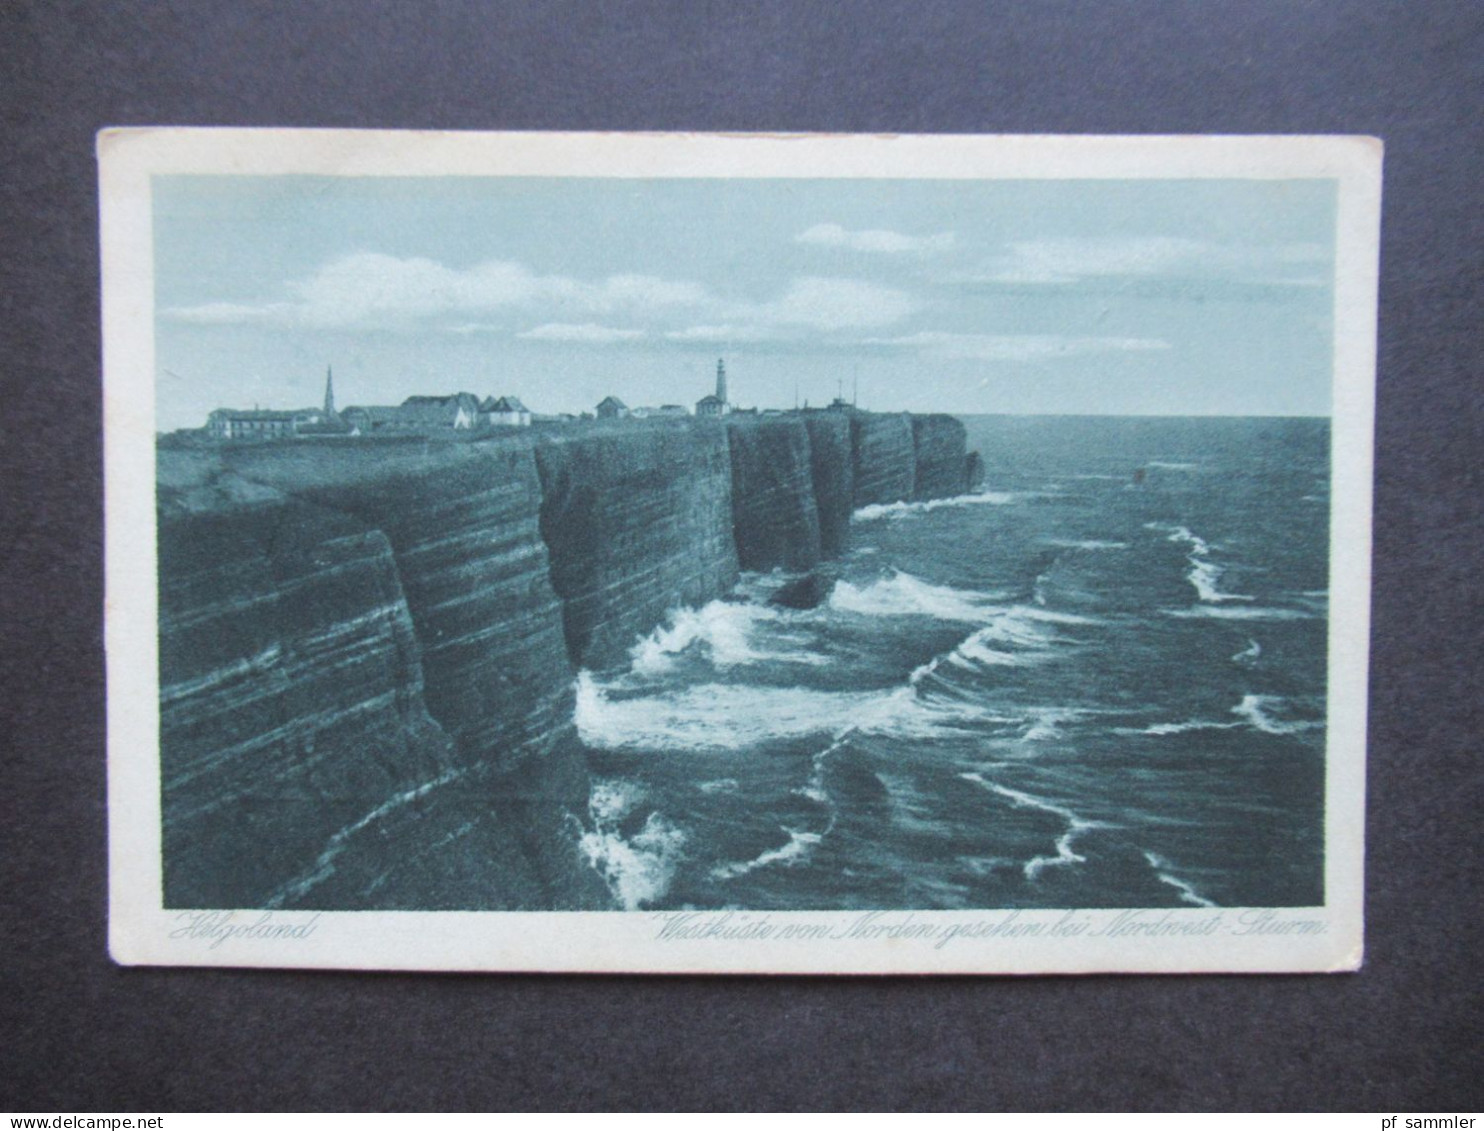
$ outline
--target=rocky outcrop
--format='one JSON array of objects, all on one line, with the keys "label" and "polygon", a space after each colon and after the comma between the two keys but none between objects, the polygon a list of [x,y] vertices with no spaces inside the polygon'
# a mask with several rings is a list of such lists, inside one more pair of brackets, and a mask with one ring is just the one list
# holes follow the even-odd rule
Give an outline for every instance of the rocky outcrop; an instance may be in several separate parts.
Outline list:
[{"label": "rocky outcrop", "polygon": [[943,414],[927,414],[911,416],[914,451],[914,499],[925,500],[961,495],[966,490],[966,427],[955,417]]},{"label": "rocky outcrop", "polygon": [[905,414],[890,415],[858,412],[851,412],[849,416],[851,433],[853,475],[853,506],[857,509],[869,505],[886,504],[914,498],[916,460],[910,418]]},{"label": "rocky outcrop", "polygon": [[623,662],[632,646],[679,604],[699,605],[730,590],[738,576],[737,550],[733,538],[731,466],[726,429],[719,421],[652,420],[577,427],[545,434],[535,451],[544,495],[539,522],[550,557],[550,581],[562,600],[568,656],[578,667],[601,668]]},{"label": "rocky outcrop", "polygon": [[979,490],[985,481],[985,469],[982,455],[977,450],[968,454],[965,464],[965,491],[972,492]]},{"label": "rocky outcrop", "polygon": [[848,545],[850,520],[854,507],[854,469],[850,423],[843,413],[833,412],[806,413],[803,418],[808,432],[813,493],[817,507],[821,554],[828,559],[843,554]]},{"label": "rocky outcrop", "polygon": [[452,742],[426,711],[419,652],[390,547],[384,535],[340,514],[258,492],[253,502],[201,510],[169,500],[159,515],[160,734],[166,905],[181,907],[257,907],[293,901],[296,883],[312,878],[333,836],[392,799],[436,786],[455,768]]},{"label": "rocky outcrop", "polygon": [[[352,446],[335,441],[225,447],[197,478],[227,484],[215,500],[176,465],[202,457],[161,453],[161,640],[181,678],[162,677],[162,703],[184,720],[205,713],[216,725],[191,729],[162,721],[162,763],[187,767],[204,759],[218,770],[204,812],[185,778],[167,772],[164,783],[167,866],[167,898],[176,906],[544,907],[603,906],[604,892],[580,861],[568,825],[587,808],[586,770],[572,720],[572,687],[559,612],[538,527],[539,492],[529,442],[458,446],[405,440]],[[226,702],[246,697],[254,714],[223,710],[210,685],[233,663],[246,669],[226,688]],[[309,771],[333,785],[286,797],[282,781],[303,782]],[[268,697],[254,693],[253,680],[282,689]],[[266,633],[277,645],[255,648]]]},{"label": "rocky outcrop", "polygon": [[820,515],[814,492],[810,433],[803,419],[792,416],[733,416],[726,425],[731,460],[733,530],[738,562],[743,570],[767,570],[780,567],[790,571],[810,570],[821,558]]},{"label": "rocky outcrop", "polygon": [[500,440],[469,444],[431,443],[415,440],[353,444],[331,441],[231,448],[225,457],[229,468],[242,476],[351,515],[383,532],[392,547],[421,649],[429,709],[470,762],[494,759],[502,771],[560,745],[571,725],[573,693],[569,680],[551,680],[550,673],[563,671],[566,657],[561,606],[553,589],[547,550],[539,528],[541,490],[529,437],[516,433]]}]

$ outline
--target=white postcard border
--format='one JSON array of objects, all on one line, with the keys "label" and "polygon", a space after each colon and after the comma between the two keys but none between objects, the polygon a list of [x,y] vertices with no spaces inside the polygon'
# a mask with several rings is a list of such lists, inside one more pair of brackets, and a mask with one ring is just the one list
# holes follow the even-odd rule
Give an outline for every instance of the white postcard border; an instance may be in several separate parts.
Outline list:
[{"label": "white postcard border", "polygon": [[[879,973],[1299,972],[1356,970],[1362,954],[1364,784],[1370,588],[1371,500],[1381,148],[1376,139],[1353,137],[1060,137],[468,133],[377,131],[163,128],[108,130],[99,135],[104,367],[105,545],[111,955],[122,964],[489,971],[874,974]],[[161,174],[419,176],[739,177],[1252,179],[1333,178],[1338,185],[1333,388],[1325,908],[914,912],[184,912],[162,908],[154,465],[154,290],[150,177]]]}]

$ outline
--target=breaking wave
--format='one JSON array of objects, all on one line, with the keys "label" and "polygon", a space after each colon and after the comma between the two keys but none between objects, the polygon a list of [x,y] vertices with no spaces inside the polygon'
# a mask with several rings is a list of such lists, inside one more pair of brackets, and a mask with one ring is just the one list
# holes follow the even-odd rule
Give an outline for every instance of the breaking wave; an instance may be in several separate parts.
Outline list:
[{"label": "breaking wave", "polygon": [[1187,561],[1190,567],[1186,577],[1196,591],[1200,601],[1213,604],[1234,601],[1248,602],[1255,599],[1251,596],[1225,593],[1218,589],[1218,582],[1225,571],[1224,567],[1210,560],[1211,548],[1210,544],[1184,526],[1167,526],[1159,524],[1147,524],[1146,528],[1166,533],[1168,541],[1186,545],[1189,550]]},{"label": "breaking wave", "polygon": [[867,522],[882,519],[897,519],[912,515],[927,513],[939,509],[981,505],[1010,505],[1026,497],[1023,493],[986,491],[947,498],[913,502],[899,502],[884,504],[873,504],[857,509],[852,516],[854,522]]},{"label": "breaking wave", "polygon": [[1284,735],[1322,728],[1324,724],[1321,720],[1305,719],[1284,719],[1274,713],[1281,711],[1286,701],[1282,697],[1248,694],[1243,697],[1241,702],[1231,710],[1258,730],[1275,735]]},{"label": "breaking wave", "polygon": [[1255,694],[1245,694],[1239,703],[1231,709],[1231,713],[1238,716],[1239,721],[1210,720],[1197,719],[1171,723],[1159,723],[1141,727],[1115,727],[1113,733],[1127,735],[1167,736],[1209,730],[1230,730],[1249,726],[1268,734],[1285,735],[1321,728],[1325,725],[1321,720],[1286,718],[1282,716],[1287,701],[1283,697]]},{"label": "breaking wave", "polygon": [[[632,671],[639,676],[661,676],[672,670],[678,656],[691,651],[701,652],[718,669],[763,662],[818,665],[826,662],[825,657],[801,647],[784,652],[757,647],[755,643],[756,629],[782,619],[781,611],[761,604],[717,600],[698,609],[683,607],[671,610],[665,623],[635,644],[630,653]],[[771,638],[788,640],[788,634],[774,631]]]},{"label": "breaking wave", "polygon": [[823,838],[822,834],[787,828],[783,828],[789,840],[780,847],[767,850],[752,860],[722,864],[713,868],[711,873],[712,879],[723,880],[732,879],[771,865],[795,866],[804,862]]},{"label": "breaking wave", "polygon": [[633,911],[659,900],[668,889],[680,861],[686,840],[684,832],[657,812],[651,812],[640,829],[627,838],[620,832],[622,822],[646,796],[642,787],[624,780],[600,780],[593,783],[589,799],[589,814],[593,827],[580,836],[579,847],[590,865],[602,876],[613,895],[626,910]]},{"label": "breaking wave", "polygon": [[871,616],[927,616],[946,621],[980,623],[992,615],[995,602],[1001,595],[961,590],[950,587],[931,584],[902,571],[895,572],[861,587],[841,579],[833,588],[828,602],[831,609]]},{"label": "breaking wave", "polygon": [[590,672],[579,673],[575,719],[582,742],[597,748],[678,752],[737,751],[771,741],[797,739],[820,734],[841,735],[849,731],[916,739],[953,736],[972,723],[1017,722],[967,702],[923,696],[911,682],[895,689],[859,692],[820,691],[803,688],[708,683],[671,691],[635,696],[601,685]]}]

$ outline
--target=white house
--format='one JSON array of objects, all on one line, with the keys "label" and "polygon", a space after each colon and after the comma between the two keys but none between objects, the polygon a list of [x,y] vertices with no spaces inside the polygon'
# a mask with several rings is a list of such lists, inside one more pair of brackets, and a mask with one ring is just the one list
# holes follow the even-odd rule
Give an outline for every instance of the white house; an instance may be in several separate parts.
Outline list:
[{"label": "white house", "polygon": [[480,406],[480,412],[485,425],[500,427],[525,427],[531,424],[532,414],[516,396],[503,396],[497,399],[492,397],[486,399]]}]

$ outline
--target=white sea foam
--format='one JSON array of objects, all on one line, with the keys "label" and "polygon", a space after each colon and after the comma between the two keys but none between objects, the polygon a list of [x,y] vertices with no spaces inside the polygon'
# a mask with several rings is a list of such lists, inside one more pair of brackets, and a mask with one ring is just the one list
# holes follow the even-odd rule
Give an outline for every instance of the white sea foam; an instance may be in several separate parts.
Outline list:
[{"label": "white sea foam", "polygon": [[914,502],[900,502],[885,504],[871,504],[856,510],[852,517],[854,522],[866,522],[882,519],[893,520],[946,508],[955,508],[978,505],[992,505],[1001,506],[1013,504],[1026,497],[1025,493],[984,491],[952,497]]},{"label": "white sea foam", "polygon": [[722,778],[703,782],[698,785],[699,790],[707,795],[736,793],[741,788],[736,778]]},{"label": "white sea foam", "polygon": [[843,580],[836,583],[829,598],[829,606],[835,610],[873,616],[930,616],[941,620],[974,623],[983,622],[993,615],[995,599],[1000,595],[963,590],[932,584],[901,571],[895,572],[861,587]]},{"label": "white sea foam", "polygon": [[1249,639],[1248,647],[1231,656],[1231,661],[1239,663],[1247,663],[1256,661],[1261,655],[1261,645],[1254,639]]},{"label": "white sea foam", "polygon": [[1187,561],[1190,567],[1186,577],[1190,584],[1195,588],[1200,601],[1212,604],[1235,601],[1248,602],[1255,599],[1251,596],[1221,592],[1217,585],[1226,568],[1208,559],[1213,549],[1210,544],[1184,526],[1167,526],[1150,522],[1145,528],[1167,533],[1167,541],[1185,544],[1189,550]]},{"label": "white sea foam", "polygon": [[1314,720],[1290,720],[1275,716],[1286,702],[1281,697],[1247,694],[1230,712],[1239,717],[1239,721],[1209,720],[1198,719],[1169,723],[1159,723],[1139,728],[1129,727],[1114,728],[1115,734],[1134,735],[1167,736],[1207,730],[1230,730],[1250,726],[1269,734],[1291,734],[1322,727],[1324,723]]},{"label": "white sea foam", "polygon": [[796,866],[804,862],[823,838],[821,834],[784,827],[783,831],[790,837],[785,844],[777,848],[767,850],[750,861],[720,864],[711,871],[712,878],[719,880],[732,879],[771,865]]},{"label": "white sea foam", "polygon": [[1181,879],[1173,874],[1174,865],[1164,858],[1146,850],[1143,854],[1160,881],[1177,889],[1182,900],[1196,906],[1211,908],[1218,907],[1216,903],[1203,896],[1188,882]]},{"label": "white sea foam", "polygon": [[1166,470],[1192,472],[1201,470],[1201,466],[1195,463],[1152,460],[1147,462],[1146,467]]},{"label": "white sea foam", "polygon": [[1208,730],[1236,729],[1244,724],[1239,723],[1202,720],[1191,720],[1183,722],[1155,724],[1140,728],[1124,727],[1114,728],[1114,733],[1124,735],[1139,735],[1166,736]]},{"label": "white sea foam", "polygon": [[627,911],[637,910],[663,896],[673,879],[686,839],[683,831],[656,812],[650,813],[641,829],[627,840],[619,832],[619,823],[645,796],[643,789],[635,783],[621,780],[594,781],[589,800],[589,813],[594,827],[582,834],[578,845],[590,864],[602,875],[610,890]]},{"label": "white sea foam", "polygon": [[1023,872],[1028,880],[1035,881],[1046,868],[1064,866],[1085,862],[1086,858],[1073,850],[1074,841],[1084,832],[1106,826],[1101,822],[1085,819],[1071,810],[1041,798],[992,782],[975,772],[968,772],[958,775],[964,779],[974,782],[1009,800],[1017,807],[1039,810],[1059,816],[1067,822],[1067,831],[1055,841],[1056,856],[1035,856],[1023,865]]},{"label": "white sea foam", "polygon": [[1325,724],[1317,720],[1287,720],[1276,716],[1273,712],[1280,711],[1285,701],[1280,697],[1249,694],[1243,697],[1241,701],[1232,711],[1257,729],[1269,734],[1284,735],[1320,728]]},{"label": "white sea foam", "polygon": [[586,670],[578,677],[575,719],[582,741],[598,749],[638,749],[673,752],[711,752],[741,750],[770,741],[792,740],[826,732],[837,737],[851,731],[908,738],[935,738],[961,733],[962,726],[976,722],[1008,721],[972,704],[921,696],[911,684],[884,691],[828,692],[803,688],[708,684],[641,696],[626,695],[612,686],[604,687]]},{"label": "white sea foam", "polygon": [[[683,607],[671,610],[665,623],[637,642],[630,652],[632,671],[639,676],[658,677],[672,670],[677,656],[693,650],[705,655],[716,668],[723,669],[752,663],[767,662],[818,665],[826,662],[825,657],[798,646],[786,652],[758,647],[755,640],[759,627],[780,621],[781,611],[760,603],[713,601],[698,609]],[[775,630],[769,635],[772,641],[786,641],[788,635]]]},{"label": "white sea foam", "polygon": [[1290,621],[1318,619],[1319,614],[1312,611],[1280,607],[1234,607],[1211,605],[1203,605],[1182,609],[1163,609],[1159,611],[1164,615],[1180,619],[1204,619],[1270,621]]},{"label": "white sea foam", "polygon": [[1101,550],[1124,550],[1129,548],[1127,543],[1123,542],[1093,539],[1081,540],[1052,539],[1046,544],[1062,548],[1094,551]]},{"label": "white sea foam", "polygon": [[1082,713],[1074,709],[1048,708],[1040,708],[1033,712],[1029,725],[1021,737],[1022,742],[1041,742],[1062,737],[1061,725],[1078,717]]}]

